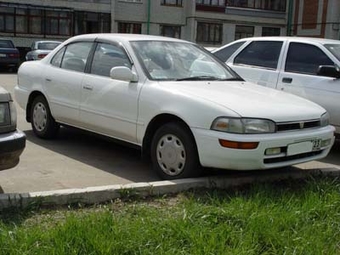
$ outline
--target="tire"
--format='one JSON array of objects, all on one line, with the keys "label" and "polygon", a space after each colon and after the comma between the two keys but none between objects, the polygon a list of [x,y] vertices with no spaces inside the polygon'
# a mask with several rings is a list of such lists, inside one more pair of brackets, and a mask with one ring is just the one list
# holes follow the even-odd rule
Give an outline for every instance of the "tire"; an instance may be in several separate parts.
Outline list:
[{"label": "tire", "polygon": [[197,150],[195,140],[184,125],[176,122],[177,123],[169,123],[162,126],[157,130],[153,138],[151,146],[151,158],[154,170],[163,179],[171,180],[174,179],[194,177],[201,174],[201,167],[199,163]]},{"label": "tire", "polygon": [[44,96],[38,95],[33,101],[31,109],[31,124],[33,131],[35,135],[41,138],[46,139],[54,138],[57,134],[59,129],[59,125],[54,119],[51,114],[49,106]]}]

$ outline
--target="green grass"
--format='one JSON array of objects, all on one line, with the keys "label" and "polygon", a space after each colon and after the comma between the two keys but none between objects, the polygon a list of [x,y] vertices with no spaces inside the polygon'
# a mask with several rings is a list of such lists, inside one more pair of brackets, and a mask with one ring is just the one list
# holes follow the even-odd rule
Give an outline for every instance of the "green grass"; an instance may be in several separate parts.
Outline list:
[{"label": "green grass", "polygon": [[232,190],[197,190],[173,196],[122,201],[118,200],[108,204],[90,207],[64,208],[34,208],[25,212],[11,211],[2,214],[0,221],[0,254],[119,254],[200,254],[204,255],[215,254],[255,254],[307,254],[323,254],[327,255],[340,254],[340,180],[326,177],[311,178],[301,181],[291,180],[273,183],[255,184]]}]

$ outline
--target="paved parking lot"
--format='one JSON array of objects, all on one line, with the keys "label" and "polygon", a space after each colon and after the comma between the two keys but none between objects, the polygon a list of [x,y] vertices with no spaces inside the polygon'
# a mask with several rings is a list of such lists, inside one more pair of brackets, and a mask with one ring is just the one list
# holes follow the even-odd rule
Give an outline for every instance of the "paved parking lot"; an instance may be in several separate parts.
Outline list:
[{"label": "paved parking lot", "polygon": [[[24,111],[18,107],[18,127],[26,133],[27,139],[26,148],[21,157],[21,160],[18,166],[12,169],[6,170],[0,172],[0,186],[4,193],[9,193],[41,191],[45,191],[69,188],[82,188],[86,187],[107,185],[157,181],[159,178],[153,173],[150,163],[141,160],[139,151],[119,145],[100,137],[76,130],[68,128],[62,128],[58,139],[52,140],[42,140],[35,137],[31,129],[30,124],[25,121]],[[296,167],[304,169],[319,168],[340,168],[340,141],[338,140],[333,148],[331,153],[328,157],[321,161],[302,164]],[[0,73],[0,85],[4,87],[13,94],[13,90],[16,83],[16,75],[10,74]],[[232,175],[245,173],[229,171],[214,171],[214,174],[223,174]],[[289,171],[296,169],[293,167],[286,170]]]}]

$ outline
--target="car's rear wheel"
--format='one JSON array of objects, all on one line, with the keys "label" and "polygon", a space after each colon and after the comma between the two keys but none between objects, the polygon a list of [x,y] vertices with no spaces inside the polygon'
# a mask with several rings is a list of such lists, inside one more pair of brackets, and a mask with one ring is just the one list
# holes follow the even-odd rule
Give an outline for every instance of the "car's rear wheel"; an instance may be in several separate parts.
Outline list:
[{"label": "car's rear wheel", "polygon": [[34,132],[38,137],[47,139],[55,137],[59,129],[59,125],[54,119],[51,114],[49,106],[46,100],[42,95],[36,97],[33,101],[31,109],[31,122],[32,128]]},{"label": "car's rear wheel", "polygon": [[194,138],[183,124],[179,123],[169,123],[160,127],[156,132],[153,138],[151,146],[151,157],[154,169],[159,176],[164,179],[172,179],[185,178],[197,176],[201,173],[201,167],[198,160],[198,155]]}]

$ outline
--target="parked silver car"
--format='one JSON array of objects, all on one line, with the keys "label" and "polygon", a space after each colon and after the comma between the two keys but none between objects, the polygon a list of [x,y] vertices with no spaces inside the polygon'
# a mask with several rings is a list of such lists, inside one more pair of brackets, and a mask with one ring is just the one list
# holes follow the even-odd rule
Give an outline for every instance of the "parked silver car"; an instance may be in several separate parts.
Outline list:
[{"label": "parked silver car", "polygon": [[61,43],[62,42],[56,41],[36,41],[32,43],[31,47],[31,51],[29,51],[26,55],[26,61],[35,60],[39,60],[43,58]]},{"label": "parked silver car", "polygon": [[19,161],[19,157],[24,149],[25,148],[26,138],[25,134],[16,128],[16,111],[11,95],[4,88],[0,87],[0,170],[11,168],[17,165]]}]

